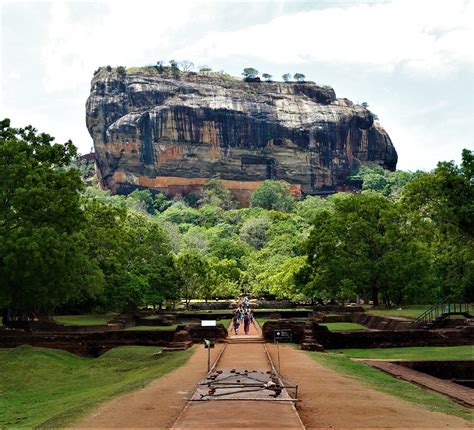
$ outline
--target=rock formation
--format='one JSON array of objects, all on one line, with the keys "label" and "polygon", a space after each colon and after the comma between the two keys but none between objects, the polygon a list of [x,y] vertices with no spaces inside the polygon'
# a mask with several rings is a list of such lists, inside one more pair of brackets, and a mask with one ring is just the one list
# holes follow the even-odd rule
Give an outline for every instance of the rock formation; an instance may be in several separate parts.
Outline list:
[{"label": "rock formation", "polygon": [[397,155],[389,137],[382,127],[374,122],[373,115],[365,108],[346,99],[337,99],[331,86],[319,86],[312,82],[245,82],[225,75],[170,71],[160,72],[154,68],[148,67],[119,73],[116,69],[101,68],[92,79],[91,92],[86,104],[86,123],[94,142],[99,178],[103,187],[118,193],[126,193],[136,188],[148,188],[170,195],[198,192],[210,177],[219,177],[225,186],[235,193],[242,206],[248,204],[250,194],[264,179],[286,180],[293,195],[321,193],[347,189],[348,183],[347,177],[362,163],[370,162],[392,170],[396,167]]}]

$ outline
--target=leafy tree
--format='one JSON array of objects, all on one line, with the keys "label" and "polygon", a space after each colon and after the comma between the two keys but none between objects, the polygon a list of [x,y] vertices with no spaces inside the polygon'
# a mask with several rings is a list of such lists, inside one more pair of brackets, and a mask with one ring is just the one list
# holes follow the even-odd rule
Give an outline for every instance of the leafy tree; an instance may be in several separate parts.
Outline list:
[{"label": "leafy tree", "polygon": [[150,190],[146,189],[142,190],[135,190],[126,197],[126,203],[128,207],[135,210],[150,214],[155,214],[155,203],[154,198]]},{"label": "leafy tree", "polygon": [[181,297],[185,300],[186,309],[189,309],[190,300],[199,296],[203,296],[208,298],[212,297],[212,289],[209,294],[209,283],[208,278],[209,266],[205,258],[197,250],[187,250],[177,255],[176,265],[182,279]]},{"label": "leafy tree", "polygon": [[257,69],[250,67],[244,68],[242,75],[244,76],[244,80],[251,80],[255,79],[258,75],[259,73]]},{"label": "leafy tree", "polygon": [[405,290],[411,288],[422,289],[429,286],[429,254],[423,244],[416,240],[417,235],[414,226],[404,220],[401,209],[378,194],[372,193],[352,196],[335,202],[334,212],[324,212],[317,214],[306,247],[308,266],[300,270],[297,276],[299,283],[304,285],[302,291],[309,297],[320,297],[335,300],[345,300],[350,292],[370,297],[374,305],[378,305],[380,296],[388,303],[393,302],[398,304],[406,301]]},{"label": "leafy tree", "polygon": [[298,82],[303,82],[305,79],[305,75],[300,73],[295,73],[293,76],[294,79]]},{"label": "leafy tree", "polygon": [[240,230],[240,239],[246,243],[250,245],[257,250],[262,248],[268,239],[268,231],[270,227],[270,222],[268,218],[264,216],[259,216],[261,217],[250,218],[245,221],[242,226]]},{"label": "leafy tree", "polygon": [[178,62],[174,60],[170,60],[169,62],[171,69],[175,72],[179,71]]},{"label": "leafy tree", "polygon": [[271,81],[273,76],[267,73],[263,73],[262,75],[263,79],[267,81]]},{"label": "leafy tree", "polygon": [[291,81],[291,75],[290,73],[286,73],[282,75],[282,80],[283,78],[284,82],[288,82]]},{"label": "leafy tree", "polygon": [[294,199],[290,194],[288,185],[280,181],[266,180],[252,193],[251,200],[251,206],[271,210],[286,211],[290,211],[294,204]]},{"label": "leafy tree", "polygon": [[220,180],[216,178],[212,178],[205,184],[202,199],[201,198],[202,203],[217,207],[225,209],[231,209],[235,207],[236,203],[235,199],[232,195],[230,191],[226,188]]},{"label": "leafy tree", "polygon": [[119,75],[121,76],[125,76],[126,72],[126,68],[122,66],[118,66],[116,70]]},{"label": "leafy tree", "polygon": [[209,66],[205,65],[201,65],[203,66],[199,66],[198,70],[200,71],[198,72],[204,73],[212,71],[212,70]]},{"label": "leafy tree", "polygon": [[173,201],[166,198],[166,196],[162,193],[157,193],[154,198],[153,203],[154,212],[164,212],[167,209],[173,204]]},{"label": "leafy tree", "polygon": [[0,122],[0,157],[2,164],[0,176],[0,276],[2,283],[0,294],[0,306],[11,306],[19,317],[32,313],[51,313],[55,307],[83,294],[93,294],[101,288],[102,277],[95,261],[88,258],[86,242],[82,230],[85,226],[85,219],[81,209],[79,191],[83,188],[79,170],[68,168],[77,152],[71,140],[62,145],[54,143],[54,138],[47,134],[39,133],[31,126],[18,129],[10,127],[10,121],[6,119]]},{"label": "leafy tree", "polygon": [[184,60],[180,62],[180,64],[184,72],[186,72],[191,71],[194,67],[194,63],[188,60]]},{"label": "leafy tree", "polygon": [[404,206],[414,214],[429,222],[436,228],[431,237],[431,245],[435,252],[436,257],[434,263],[438,279],[441,283],[441,295],[467,300],[474,300],[474,188],[473,184],[474,170],[474,152],[464,149],[462,155],[462,166],[456,166],[454,162],[440,162],[434,172],[421,174],[407,185],[404,190],[401,201]]}]

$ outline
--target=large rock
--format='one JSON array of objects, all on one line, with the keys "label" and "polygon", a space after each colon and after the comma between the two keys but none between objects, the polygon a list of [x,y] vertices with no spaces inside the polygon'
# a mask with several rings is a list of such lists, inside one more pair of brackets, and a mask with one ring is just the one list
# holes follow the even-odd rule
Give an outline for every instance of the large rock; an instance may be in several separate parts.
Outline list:
[{"label": "large rock", "polygon": [[159,72],[152,67],[139,69],[129,69],[125,75],[102,67],[92,79],[91,92],[86,104],[86,123],[94,142],[99,176],[102,186],[118,193],[125,193],[137,188],[148,188],[172,195],[199,191],[209,178],[219,176],[226,187],[233,191],[242,205],[248,204],[249,194],[265,179],[277,179],[286,181],[294,195],[319,193],[348,189],[347,176],[362,163],[371,162],[392,170],[396,167],[397,155],[389,137],[380,125],[376,124],[370,111],[345,99],[337,99],[332,88],[311,83],[247,82],[216,74],[207,74]]}]

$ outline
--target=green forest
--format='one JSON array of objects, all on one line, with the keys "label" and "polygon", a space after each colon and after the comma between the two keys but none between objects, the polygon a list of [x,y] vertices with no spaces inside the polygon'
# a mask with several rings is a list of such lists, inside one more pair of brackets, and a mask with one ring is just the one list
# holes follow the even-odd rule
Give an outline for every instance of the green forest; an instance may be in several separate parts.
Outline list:
[{"label": "green forest", "polygon": [[210,180],[201,195],[192,194],[173,198],[139,189],[126,196],[113,195],[94,186],[86,186],[83,180],[91,166],[79,161],[77,150],[71,141],[58,145],[50,135],[38,132],[31,126],[21,129],[11,128],[9,119],[0,122],[0,149],[2,164],[0,171],[0,308],[10,307],[16,315],[52,315],[57,312],[122,311],[145,306],[167,307],[181,301],[233,298],[243,289],[253,296],[305,302],[353,302],[357,296],[376,305],[393,305],[427,303],[446,297],[458,300],[474,301],[474,152],[464,149],[461,164],[442,160],[432,172],[386,171],[376,166],[361,166],[351,177],[363,184],[360,194],[339,193],[324,197],[307,196],[301,200],[294,200],[283,182],[266,180],[252,195],[250,208],[237,209],[231,194],[216,177]]}]

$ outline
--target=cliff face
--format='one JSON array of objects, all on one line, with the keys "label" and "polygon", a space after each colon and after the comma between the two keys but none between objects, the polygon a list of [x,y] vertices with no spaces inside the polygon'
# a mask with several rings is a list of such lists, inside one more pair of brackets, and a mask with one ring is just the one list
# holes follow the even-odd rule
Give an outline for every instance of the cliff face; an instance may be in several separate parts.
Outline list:
[{"label": "cliff face", "polygon": [[336,99],[333,88],[317,86],[313,83],[272,83],[262,82],[248,83],[212,75],[185,73],[175,74],[148,69],[122,75],[104,68],[94,76],[86,106],[86,123],[94,142],[100,180],[103,186],[119,193],[130,191],[138,187],[146,187],[172,195],[199,191],[208,178],[219,176],[225,185],[234,192],[243,206],[247,203],[250,194],[264,179],[279,179],[289,183],[294,194],[344,189],[347,184],[347,176],[362,162],[372,162],[392,170],[396,168],[397,154],[388,135],[379,125],[374,124],[372,115],[367,109],[346,99]]}]

